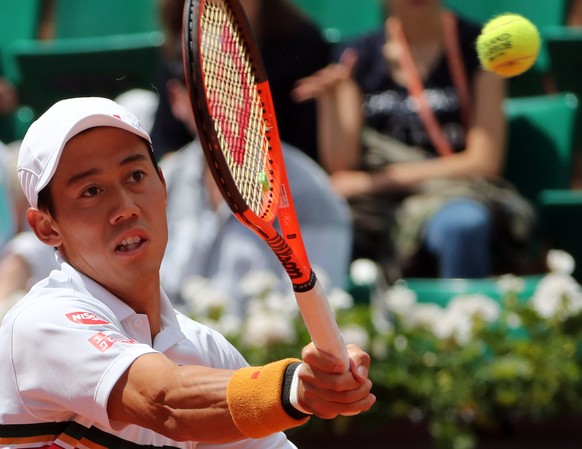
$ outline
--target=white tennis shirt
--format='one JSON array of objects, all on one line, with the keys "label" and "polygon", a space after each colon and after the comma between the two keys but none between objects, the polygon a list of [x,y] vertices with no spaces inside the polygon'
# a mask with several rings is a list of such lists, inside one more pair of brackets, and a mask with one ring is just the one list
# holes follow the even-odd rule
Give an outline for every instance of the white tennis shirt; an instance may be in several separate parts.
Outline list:
[{"label": "white tennis shirt", "polygon": [[162,328],[152,342],[147,316],[136,313],[122,301],[60,259],[60,269],[52,271],[49,277],[35,285],[31,290],[6,316],[0,328],[0,448],[28,447],[138,447],[144,445],[149,447],[259,449],[296,448],[282,433],[258,440],[247,440],[225,445],[175,441],[147,429],[133,425],[121,426],[110,423],[107,414],[107,401],[113,386],[135,359],[146,353],[160,352],[179,364],[193,364],[232,369],[247,365],[240,353],[220,334],[192,320],[173,309],[166,295],[162,291]]}]

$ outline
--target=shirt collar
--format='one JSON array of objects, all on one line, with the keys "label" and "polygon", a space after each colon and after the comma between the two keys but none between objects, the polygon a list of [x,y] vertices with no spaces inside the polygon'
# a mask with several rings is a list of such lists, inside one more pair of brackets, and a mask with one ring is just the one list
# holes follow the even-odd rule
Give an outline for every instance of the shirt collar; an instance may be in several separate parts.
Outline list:
[{"label": "shirt collar", "polygon": [[[80,272],[68,263],[58,254],[57,259],[62,271],[69,276],[74,279],[76,284],[83,287],[91,296],[97,299],[110,309],[120,322],[123,322],[132,316],[136,315],[135,310],[94,280]],[[157,350],[161,352],[185,338],[184,334],[181,332],[174,307],[165,292],[160,289],[160,298],[161,330],[155,338],[153,347]]]}]

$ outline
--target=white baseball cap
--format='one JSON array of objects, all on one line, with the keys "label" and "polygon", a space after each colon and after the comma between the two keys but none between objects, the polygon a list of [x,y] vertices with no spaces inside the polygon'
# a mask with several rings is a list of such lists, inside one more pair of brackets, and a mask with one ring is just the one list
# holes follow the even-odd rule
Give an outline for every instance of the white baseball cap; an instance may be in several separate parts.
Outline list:
[{"label": "white baseball cap", "polygon": [[31,206],[38,207],[38,193],[48,185],[56,170],[65,144],[73,137],[83,131],[91,128],[103,126],[120,128],[142,137],[148,142],[151,150],[151,138],[133,114],[112,100],[96,97],[78,97],[59,101],[51,107],[30,126],[22,142],[19,152],[17,167],[18,177],[25,195]]}]

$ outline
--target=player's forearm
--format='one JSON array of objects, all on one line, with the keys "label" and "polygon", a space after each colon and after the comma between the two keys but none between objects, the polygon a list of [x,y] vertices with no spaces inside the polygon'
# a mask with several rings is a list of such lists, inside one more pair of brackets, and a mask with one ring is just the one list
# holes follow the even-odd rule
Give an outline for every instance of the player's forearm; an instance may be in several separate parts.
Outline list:
[{"label": "player's forearm", "polygon": [[152,429],[173,439],[210,442],[222,442],[235,441],[244,437],[232,420],[226,398],[226,389],[234,371],[196,366],[178,366],[160,354],[148,354],[137,359],[114,388],[109,399],[108,405],[109,419],[134,424]]},{"label": "player's forearm", "polygon": [[181,440],[221,443],[236,441],[245,437],[235,425],[227,402],[226,391],[234,371],[221,369],[215,369],[198,366],[184,366],[177,369],[172,383],[164,393],[163,401],[168,412],[168,418],[159,432],[168,431],[175,439],[177,434]]},{"label": "player's forearm", "polygon": [[307,416],[294,410],[290,402],[290,386],[297,363],[292,358],[258,367],[249,367],[236,370],[217,369],[200,366],[178,366],[160,354],[147,354],[137,359],[117,383],[109,398],[108,414],[111,420],[140,425],[176,440],[221,443],[233,442],[246,437],[259,438],[303,424],[307,420]]}]

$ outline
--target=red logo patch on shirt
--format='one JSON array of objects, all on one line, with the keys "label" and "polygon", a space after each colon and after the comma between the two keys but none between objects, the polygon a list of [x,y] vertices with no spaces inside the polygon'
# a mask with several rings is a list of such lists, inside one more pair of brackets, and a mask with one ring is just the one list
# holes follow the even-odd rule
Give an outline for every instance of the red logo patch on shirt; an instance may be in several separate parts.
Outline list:
[{"label": "red logo patch on shirt", "polygon": [[104,320],[93,313],[89,312],[80,311],[78,312],[74,312],[66,314],[66,317],[71,321],[75,323],[82,324],[92,325],[103,324],[110,324],[108,321]]},{"label": "red logo patch on shirt", "polygon": [[102,353],[110,349],[116,342],[133,344],[138,343],[134,340],[129,338],[115,338],[108,336],[101,332],[98,332],[88,339],[89,342]]}]

